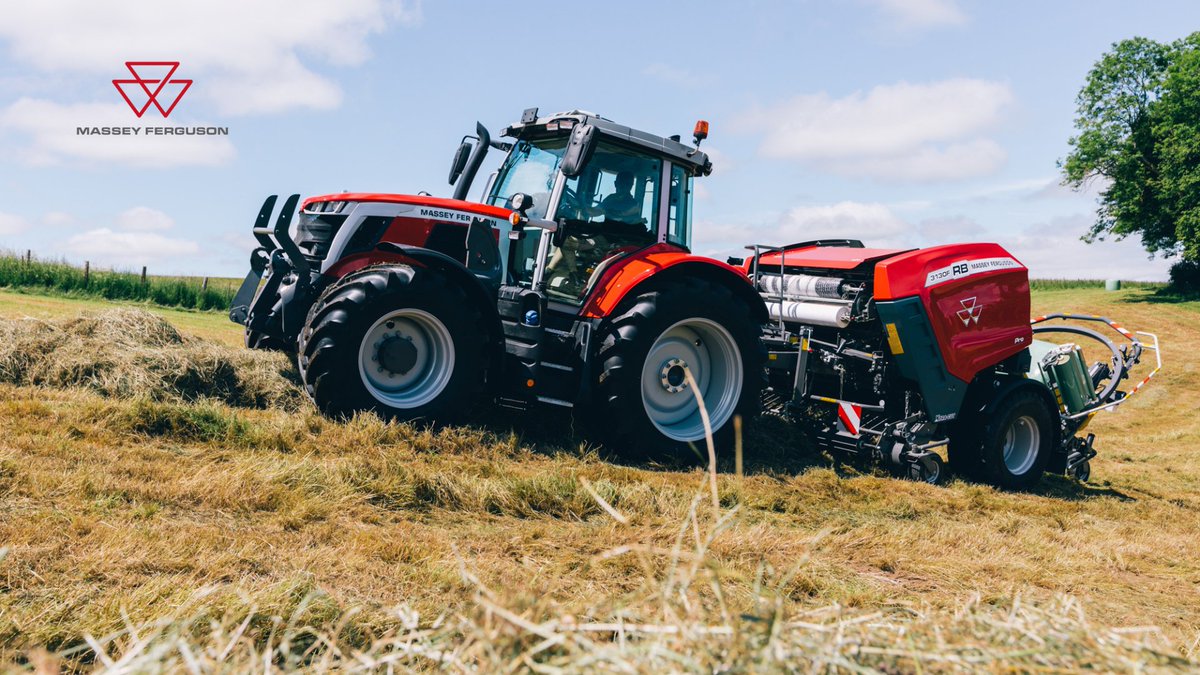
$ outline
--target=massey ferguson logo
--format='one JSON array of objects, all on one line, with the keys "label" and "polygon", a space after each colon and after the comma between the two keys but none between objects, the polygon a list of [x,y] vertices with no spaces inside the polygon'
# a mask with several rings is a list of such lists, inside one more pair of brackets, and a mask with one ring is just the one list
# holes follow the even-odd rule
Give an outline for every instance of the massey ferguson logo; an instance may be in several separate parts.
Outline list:
[{"label": "massey ferguson logo", "polygon": [[[125,65],[133,79],[113,79],[112,83],[136,117],[141,119],[153,105],[164,120],[168,118],[194,82],[190,79],[174,78],[181,62],[155,61],[127,61]],[[131,126],[93,125],[77,126],[75,132],[77,136],[144,136],[229,136],[229,128],[224,126],[188,126],[166,123],[158,126]]]},{"label": "massey ferguson logo", "polygon": [[[115,79],[111,81],[136,116],[140,119],[152,105],[157,109],[163,118],[168,118],[176,106],[193,83],[191,79],[172,79],[181,62],[149,61],[130,61],[124,63],[134,79]],[[139,105],[134,101],[144,101]]]},{"label": "massey ferguson logo", "polygon": [[957,315],[964,325],[968,327],[973,323],[978,324],[982,310],[982,305],[977,303],[977,297],[971,297],[959,301],[963,309],[957,311]]}]

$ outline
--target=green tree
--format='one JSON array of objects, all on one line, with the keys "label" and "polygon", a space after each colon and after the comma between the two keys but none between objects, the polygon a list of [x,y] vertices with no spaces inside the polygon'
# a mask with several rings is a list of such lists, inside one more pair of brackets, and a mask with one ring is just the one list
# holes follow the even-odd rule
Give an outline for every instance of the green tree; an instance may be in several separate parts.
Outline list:
[{"label": "green tree", "polygon": [[1200,32],[1168,45],[1144,38],[1132,38],[1118,43],[1095,64],[1077,98],[1076,136],[1070,139],[1071,152],[1060,164],[1066,184],[1077,189],[1094,180],[1102,181],[1097,219],[1085,239],[1091,241],[1111,235],[1119,238],[1138,233],[1148,251],[1169,256],[1182,254],[1186,260],[1200,258],[1200,200],[1194,188],[1200,185],[1200,67]]},{"label": "green tree", "polygon": [[1175,241],[1185,260],[1200,261],[1200,33],[1195,33],[1176,44],[1162,87],[1161,96],[1155,105],[1153,134],[1159,159],[1159,172],[1157,188],[1161,200],[1168,208]]}]

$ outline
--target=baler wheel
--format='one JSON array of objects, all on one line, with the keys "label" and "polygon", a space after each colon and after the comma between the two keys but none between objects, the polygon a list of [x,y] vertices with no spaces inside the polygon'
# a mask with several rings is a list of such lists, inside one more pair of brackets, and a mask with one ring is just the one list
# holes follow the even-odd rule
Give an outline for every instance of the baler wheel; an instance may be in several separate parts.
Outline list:
[{"label": "baler wheel", "polygon": [[325,291],[309,313],[307,325],[301,333],[299,362],[301,375],[310,398],[325,414],[345,416],[360,410],[372,410],[384,417],[401,421],[424,420],[434,422],[455,421],[470,411],[483,388],[487,331],[481,312],[460,289],[435,271],[399,265],[372,266],[351,274]]},{"label": "baler wheel", "polygon": [[952,437],[950,447],[952,462],[957,472],[1006,490],[1029,490],[1040,481],[1055,444],[1055,414],[1041,395],[1028,390],[1018,390],[1007,395],[994,406],[988,415],[963,421],[962,429],[974,429]]},{"label": "baler wheel", "polygon": [[932,485],[938,485],[945,482],[947,473],[943,460],[937,453],[929,452],[921,456],[909,465],[909,476],[912,480],[928,483]]},{"label": "baler wheel", "polygon": [[601,370],[597,387],[602,405],[599,420],[611,451],[635,457],[678,455],[691,443],[704,454],[705,434],[695,395],[685,380],[684,370],[690,371],[704,400],[717,449],[731,444],[734,415],[750,418],[758,412],[765,352],[759,340],[760,327],[750,314],[750,309],[725,286],[694,278],[664,283],[657,290],[641,293],[616,311],[614,318],[601,329],[599,359]]},{"label": "baler wheel", "polygon": [[1070,471],[1070,476],[1081,482],[1087,482],[1090,478],[1090,461],[1085,460]]}]

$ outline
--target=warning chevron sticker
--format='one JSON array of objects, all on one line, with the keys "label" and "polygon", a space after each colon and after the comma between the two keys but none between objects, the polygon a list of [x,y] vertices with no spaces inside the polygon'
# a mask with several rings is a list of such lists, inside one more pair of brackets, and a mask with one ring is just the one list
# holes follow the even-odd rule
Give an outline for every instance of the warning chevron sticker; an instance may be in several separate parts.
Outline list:
[{"label": "warning chevron sticker", "polygon": [[839,431],[856,437],[860,434],[862,408],[858,405],[843,401],[838,401],[838,423]]}]

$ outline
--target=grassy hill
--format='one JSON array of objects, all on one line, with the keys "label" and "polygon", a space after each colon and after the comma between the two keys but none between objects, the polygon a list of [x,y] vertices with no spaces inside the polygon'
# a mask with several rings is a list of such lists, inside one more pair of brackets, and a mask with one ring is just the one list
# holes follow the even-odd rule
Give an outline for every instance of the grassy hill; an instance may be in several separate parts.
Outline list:
[{"label": "grassy hill", "polygon": [[239,328],[213,313],[111,310],[89,319],[72,319],[90,300],[0,296],[0,482],[0,660],[24,667],[49,664],[245,670],[264,661],[279,667],[522,670],[538,666],[631,672],[816,669],[904,672],[1047,670],[1190,670],[1200,634],[1200,472],[1199,303],[1155,303],[1150,288],[1119,292],[1065,288],[1035,292],[1035,311],[1066,310],[1104,314],[1161,335],[1166,371],[1118,413],[1101,415],[1092,424],[1099,451],[1090,485],[1051,476],[1037,494],[1009,494],[959,480],[938,488],[844,466],[808,451],[786,424],[766,419],[747,433],[747,475],[737,477],[724,457],[715,507],[701,468],[617,465],[603,459],[567,421],[489,413],[475,425],[430,432],[362,417],[342,423],[322,419],[303,402],[286,358],[239,349]]}]

